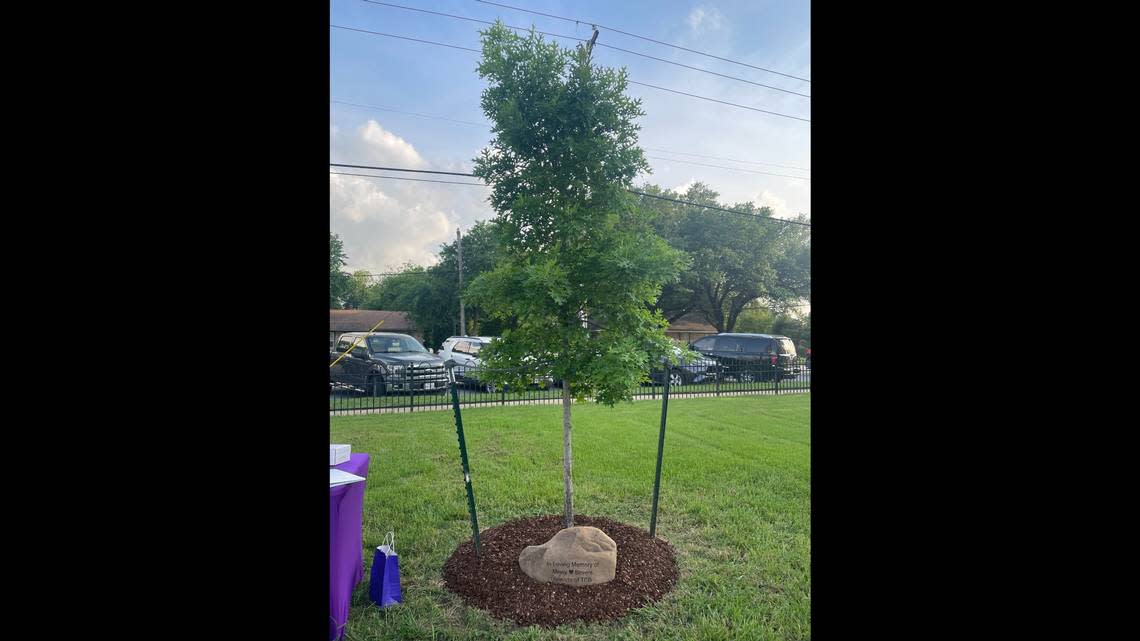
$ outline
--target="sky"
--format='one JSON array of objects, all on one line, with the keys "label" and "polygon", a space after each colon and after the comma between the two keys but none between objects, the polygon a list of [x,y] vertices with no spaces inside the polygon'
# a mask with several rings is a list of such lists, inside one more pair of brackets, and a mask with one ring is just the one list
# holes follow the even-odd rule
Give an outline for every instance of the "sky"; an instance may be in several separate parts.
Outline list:
[{"label": "sky", "polygon": [[[330,162],[466,172],[491,135],[479,104],[485,84],[477,75],[478,53],[330,27]],[[635,179],[682,191],[698,180],[720,193],[721,203],[750,202],[771,207],[778,218],[811,213],[810,181],[749,172],[810,176],[810,124],[631,84],[627,94],[643,100],[640,139],[653,172]],[[810,80],[810,2],[797,0],[629,0],[493,0],[504,4],[586,21],[582,25],[468,0],[381,0],[390,3],[493,21],[500,17],[505,24],[589,39],[591,22]],[[330,229],[343,239],[349,271],[390,272],[409,264],[434,265],[441,244],[455,241],[456,230],[493,217],[486,187],[330,175]],[[631,80],[810,120],[810,99],[596,46],[592,52],[596,64],[627,68]],[[353,0],[330,0],[330,24],[478,49],[481,24]],[[804,94],[811,94],[810,83],[718,60],[621,34],[601,27],[598,42]],[[421,179],[478,182],[474,178],[404,174]],[[329,168],[336,172],[373,173],[355,169]],[[441,120],[397,112],[408,112],[451,119]],[[748,172],[691,164],[737,167]],[[555,39],[566,47],[575,42]],[[727,158],[746,163],[697,156]]]}]

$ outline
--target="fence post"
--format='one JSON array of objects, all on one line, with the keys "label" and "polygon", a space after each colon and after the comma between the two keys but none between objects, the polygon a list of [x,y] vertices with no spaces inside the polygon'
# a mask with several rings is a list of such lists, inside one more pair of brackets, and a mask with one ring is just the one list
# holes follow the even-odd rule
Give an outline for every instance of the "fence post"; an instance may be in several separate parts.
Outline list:
[{"label": "fence post", "polygon": [[470,476],[468,459],[458,397],[457,385],[453,380],[450,385],[451,389],[452,402],[465,485],[473,533],[474,550],[477,556],[481,556],[480,543],[480,535],[478,526],[475,499]]},{"label": "fence post", "polygon": [[663,448],[665,435],[668,401],[670,386],[669,376],[664,379],[663,393],[662,396],[663,401],[658,446],[655,476],[652,501],[650,531],[651,538],[655,537],[660,482],[663,454]]},{"label": "fence post", "polygon": [[717,374],[715,380],[715,393],[718,398],[720,394],[720,383],[723,376],[726,368],[718,364],[717,369]]}]

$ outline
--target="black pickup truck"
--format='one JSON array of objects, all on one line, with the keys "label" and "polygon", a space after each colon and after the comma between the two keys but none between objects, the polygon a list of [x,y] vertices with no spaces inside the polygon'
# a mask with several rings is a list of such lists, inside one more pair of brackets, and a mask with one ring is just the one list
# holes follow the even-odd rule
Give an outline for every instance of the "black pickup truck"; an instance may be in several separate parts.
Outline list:
[{"label": "black pickup truck", "polygon": [[[448,376],[443,360],[429,352],[413,337],[403,334],[375,332],[349,332],[341,335],[330,354],[330,363],[339,359],[330,369],[330,385],[360,389],[376,396],[382,396],[389,393],[409,391],[440,392],[448,389]],[[350,351],[341,358],[345,351]]]}]

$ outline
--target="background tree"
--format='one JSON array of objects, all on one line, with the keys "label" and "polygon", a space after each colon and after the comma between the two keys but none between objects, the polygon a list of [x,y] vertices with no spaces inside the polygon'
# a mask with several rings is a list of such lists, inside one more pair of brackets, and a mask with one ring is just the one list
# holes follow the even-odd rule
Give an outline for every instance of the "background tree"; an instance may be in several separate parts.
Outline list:
[{"label": "background tree", "polygon": [[[406,312],[414,325],[422,332],[425,346],[437,349],[447,337],[463,332],[458,326],[459,314],[458,266],[456,247],[456,241],[441,245],[438,264],[426,268],[409,265],[404,266],[399,274],[387,277],[369,287],[361,305],[366,309],[380,309]],[[480,273],[491,270],[498,255],[500,240],[496,225],[492,222],[479,221],[462,237],[464,258],[464,283],[469,285]],[[474,300],[465,300],[466,309],[467,333],[471,335],[498,335],[506,323],[487,316]]]},{"label": "background tree", "polygon": [[437,270],[406,264],[398,273],[384,278],[369,288],[364,308],[406,312],[414,325],[422,333],[425,345],[430,348],[437,348],[446,337],[452,335],[457,328],[452,319],[457,318],[459,309],[450,309],[449,303],[456,287],[453,277],[446,277]]},{"label": "background tree", "polygon": [[330,233],[330,309],[341,308],[343,298],[350,285],[350,277],[340,269],[345,265],[347,256],[345,255],[342,242],[336,234]]},{"label": "background tree", "polygon": [[[462,236],[463,250],[463,281],[466,287],[480,274],[491,270],[497,262],[502,240],[499,226],[493,221],[478,221]],[[467,297],[464,301],[468,335],[498,335],[506,324],[501,320],[488,317],[477,302]],[[441,247],[437,269],[457,284],[458,265],[456,241],[452,241]],[[458,320],[459,292],[457,287],[451,289],[449,301],[454,311],[453,317]]]},{"label": "background tree", "polygon": [[[783,335],[789,337],[797,347],[797,352],[799,352],[798,346],[801,338],[809,348],[811,345],[811,337],[810,314],[801,317],[789,314],[782,314],[777,317],[772,324],[771,333]],[[803,353],[797,354],[802,357]]]},{"label": "background tree", "polygon": [[514,368],[519,374],[511,382],[520,386],[543,372],[533,354],[548,362],[554,377],[563,381],[563,434],[564,526],[573,526],[571,400],[591,397],[608,405],[627,399],[646,376],[651,359],[666,355],[670,344],[664,333],[665,319],[648,309],[685,260],[652,230],[651,211],[639,207],[625,191],[638,172],[649,168],[637,141],[636,117],[643,115],[639,101],[626,97],[627,73],[593,66],[584,45],[571,52],[544,40],[534,32],[520,38],[498,22],[482,34],[483,57],[477,71],[488,83],[480,104],[493,126],[493,140],[476,160],[474,172],[493,187],[490,199],[504,238],[496,268],[476,278],[469,290],[488,316],[516,324],[482,352],[490,366]]},{"label": "background tree", "polygon": [[748,304],[739,316],[735,327],[735,331],[751,333],[768,333],[772,331],[773,324],[775,317],[772,311],[764,306],[758,301],[754,301]]},{"label": "background tree", "polygon": [[677,281],[666,286],[656,306],[667,319],[674,320],[687,313],[698,313],[720,332],[733,331],[740,316],[748,305],[759,299],[778,312],[810,295],[810,235],[807,227],[767,221],[773,212],[767,207],[757,207],[750,202],[725,205],[717,202],[717,193],[698,181],[682,194],[651,185],[642,186],[641,191],[697,203],[729,208],[756,216],[752,218],[640,196],[641,206],[656,211],[655,228],[674,247],[685,251],[691,258],[691,265]]},{"label": "background tree", "polygon": [[342,298],[342,304],[345,309],[364,309],[369,296],[368,290],[372,282],[372,275],[366,270],[358,270],[352,273],[343,289]]}]

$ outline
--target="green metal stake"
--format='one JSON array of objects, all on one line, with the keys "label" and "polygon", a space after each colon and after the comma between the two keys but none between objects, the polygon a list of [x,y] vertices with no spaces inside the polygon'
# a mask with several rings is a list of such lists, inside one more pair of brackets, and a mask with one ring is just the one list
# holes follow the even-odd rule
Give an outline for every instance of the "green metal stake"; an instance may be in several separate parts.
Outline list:
[{"label": "green metal stake", "polygon": [[471,519],[475,552],[477,556],[481,556],[479,532],[474,494],[470,476],[468,459],[457,391],[458,387],[456,382],[452,381],[450,386],[457,434],[466,489],[468,505]]},{"label": "green metal stake", "polygon": [[661,421],[658,446],[655,478],[653,491],[652,508],[650,528],[650,534],[651,538],[655,537],[659,493],[666,423],[668,402],[670,386],[670,377],[668,369],[666,369],[665,376],[662,399],[663,399]]}]

